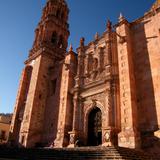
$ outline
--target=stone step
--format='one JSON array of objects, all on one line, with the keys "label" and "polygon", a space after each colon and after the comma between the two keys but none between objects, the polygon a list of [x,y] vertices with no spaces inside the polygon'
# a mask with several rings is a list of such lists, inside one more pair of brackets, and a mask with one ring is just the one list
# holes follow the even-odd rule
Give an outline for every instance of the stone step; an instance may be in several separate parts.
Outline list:
[{"label": "stone step", "polygon": [[[0,148],[0,160],[3,158],[7,160],[14,160],[12,159],[21,160],[125,160],[151,160],[152,158],[148,155],[146,154],[141,151],[130,149],[118,147],[80,147],[78,148],[70,149],[66,148],[58,149],[19,149],[11,148],[13,149],[5,148]],[[154,159],[157,160],[159,159]]]}]

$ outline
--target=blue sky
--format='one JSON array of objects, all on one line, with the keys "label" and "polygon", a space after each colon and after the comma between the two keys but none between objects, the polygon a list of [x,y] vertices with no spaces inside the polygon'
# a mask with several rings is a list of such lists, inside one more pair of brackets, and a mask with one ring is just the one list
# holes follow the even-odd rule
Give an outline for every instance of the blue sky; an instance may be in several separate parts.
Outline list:
[{"label": "blue sky", "polygon": [[[0,113],[3,112],[4,113],[13,112],[15,102],[18,88],[19,80],[24,63],[23,63],[27,58],[29,49],[31,49],[34,37],[34,31],[39,21],[41,16],[42,10],[47,0],[0,0]],[[155,0],[67,0],[70,11],[69,21],[71,34],[68,42],[73,44],[74,50],[78,47],[80,37],[85,37],[87,43],[92,40],[96,32],[102,34],[105,29],[106,24],[106,20],[109,19],[115,24],[117,21],[120,12],[131,22],[144,14],[151,6]]]}]

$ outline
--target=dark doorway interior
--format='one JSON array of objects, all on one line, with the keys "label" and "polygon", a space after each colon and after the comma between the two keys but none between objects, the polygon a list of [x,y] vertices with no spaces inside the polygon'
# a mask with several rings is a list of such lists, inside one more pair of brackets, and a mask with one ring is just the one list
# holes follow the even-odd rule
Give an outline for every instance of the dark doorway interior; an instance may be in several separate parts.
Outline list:
[{"label": "dark doorway interior", "polygon": [[102,144],[102,114],[100,109],[96,107],[96,108],[93,109],[90,113],[88,117],[88,146],[97,146],[101,144]]}]

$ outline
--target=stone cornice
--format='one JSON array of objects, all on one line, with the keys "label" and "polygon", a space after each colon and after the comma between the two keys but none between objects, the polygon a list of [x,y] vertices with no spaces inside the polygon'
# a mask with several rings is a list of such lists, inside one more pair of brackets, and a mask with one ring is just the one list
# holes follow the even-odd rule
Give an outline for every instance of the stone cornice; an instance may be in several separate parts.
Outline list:
[{"label": "stone cornice", "polygon": [[40,55],[46,55],[50,58],[54,59],[55,58],[61,60],[65,58],[65,53],[67,52],[63,49],[60,49],[55,47],[51,47],[43,45],[43,46],[36,48],[36,49],[34,48],[30,51],[31,55],[30,53],[29,58],[23,63],[27,64],[38,57]]},{"label": "stone cornice", "polygon": [[108,76],[102,80],[94,81],[90,83],[83,86],[82,89],[83,90],[92,88],[102,84],[106,84],[104,83],[108,82],[112,80],[111,75]]}]

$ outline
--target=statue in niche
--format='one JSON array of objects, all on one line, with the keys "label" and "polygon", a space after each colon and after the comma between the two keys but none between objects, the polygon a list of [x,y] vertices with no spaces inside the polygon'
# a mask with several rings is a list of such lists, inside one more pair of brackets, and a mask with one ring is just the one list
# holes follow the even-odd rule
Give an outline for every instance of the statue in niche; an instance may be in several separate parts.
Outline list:
[{"label": "statue in niche", "polygon": [[99,64],[100,62],[99,66],[99,70],[102,71],[104,67],[104,50],[103,49],[105,48],[99,47]]},{"label": "statue in niche", "polygon": [[89,61],[88,63],[88,58],[85,58],[85,60],[84,71],[86,78],[88,75],[88,69],[89,71],[88,66]]},{"label": "statue in niche", "polygon": [[95,58],[93,60],[93,71],[96,71],[98,67],[98,60],[99,59]]},{"label": "statue in niche", "polygon": [[89,73],[92,72],[93,68],[93,58],[91,54],[89,54],[88,61],[88,71]]},{"label": "statue in niche", "polygon": [[93,59],[93,63],[92,66],[93,64],[92,68],[91,75],[92,80],[96,78],[98,73],[98,59],[96,58]]}]

